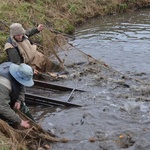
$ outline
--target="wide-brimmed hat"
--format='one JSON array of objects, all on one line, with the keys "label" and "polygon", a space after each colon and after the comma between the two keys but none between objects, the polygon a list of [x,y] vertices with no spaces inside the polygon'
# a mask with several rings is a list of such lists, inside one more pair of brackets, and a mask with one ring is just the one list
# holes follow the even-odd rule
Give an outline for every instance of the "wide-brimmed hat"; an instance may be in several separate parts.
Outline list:
[{"label": "wide-brimmed hat", "polygon": [[9,71],[12,76],[21,84],[25,86],[28,86],[29,87],[34,85],[33,78],[32,80],[33,76],[33,70],[30,66],[23,63],[19,65],[15,64],[12,63],[9,68]]},{"label": "wide-brimmed hat", "polygon": [[25,34],[25,30],[20,23],[13,23],[10,27],[10,36],[12,36],[12,37],[16,35],[18,35]]}]

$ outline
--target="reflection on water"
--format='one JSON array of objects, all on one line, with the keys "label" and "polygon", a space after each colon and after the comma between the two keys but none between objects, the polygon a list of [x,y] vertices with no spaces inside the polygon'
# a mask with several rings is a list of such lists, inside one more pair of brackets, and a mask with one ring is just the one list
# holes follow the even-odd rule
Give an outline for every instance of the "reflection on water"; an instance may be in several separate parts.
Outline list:
[{"label": "reflection on water", "polygon": [[76,40],[72,41],[71,40],[72,44],[84,52],[89,54],[93,56],[94,58],[102,60],[115,69],[122,72],[130,71],[131,72],[145,72],[150,73],[150,66],[149,68],[150,60],[150,9],[145,9],[143,10],[134,12],[117,16],[106,16],[103,18],[99,18],[92,20],[86,24],[82,27],[78,28],[76,32],[75,31]]}]

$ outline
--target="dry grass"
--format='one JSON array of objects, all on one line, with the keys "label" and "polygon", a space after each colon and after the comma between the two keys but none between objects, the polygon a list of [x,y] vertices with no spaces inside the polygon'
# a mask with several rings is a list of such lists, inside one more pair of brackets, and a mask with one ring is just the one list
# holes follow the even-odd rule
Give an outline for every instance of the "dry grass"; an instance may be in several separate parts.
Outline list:
[{"label": "dry grass", "polygon": [[0,145],[0,149],[3,150],[10,150],[8,149],[15,150],[25,150],[29,149],[36,150],[39,148],[51,146],[50,143],[55,142],[66,142],[69,140],[67,139],[61,138],[57,138],[52,136],[47,132],[43,132],[43,130],[34,126],[32,128],[24,130],[16,130],[7,124],[7,123],[0,119],[0,138],[1,140]]}]

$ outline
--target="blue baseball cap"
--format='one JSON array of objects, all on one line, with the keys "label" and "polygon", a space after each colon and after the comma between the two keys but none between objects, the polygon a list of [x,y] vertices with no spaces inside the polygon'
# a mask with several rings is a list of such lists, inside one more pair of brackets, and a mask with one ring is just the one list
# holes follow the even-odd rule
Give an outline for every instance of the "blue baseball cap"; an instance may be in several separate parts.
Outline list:
[{"label": "blue baseball cap", "polygon": [[25,86],[30,87],[34,85],[33,78],[33,69],[28,65],[24,63],[19,64],[21,65],[14,64],[12,63],[9,68],[9,71],[12,76],[21,84]]}]

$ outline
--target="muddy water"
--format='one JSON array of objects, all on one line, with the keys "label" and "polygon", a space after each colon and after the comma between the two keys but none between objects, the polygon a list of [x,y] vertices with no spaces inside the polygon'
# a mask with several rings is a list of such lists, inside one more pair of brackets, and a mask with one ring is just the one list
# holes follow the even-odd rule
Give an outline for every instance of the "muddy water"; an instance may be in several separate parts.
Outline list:
[{"label": "muddy water", "polygon": [[53,107],[55,108],[47,107],[35,107],[33,113],[35,118],[46,130],[50,130],[60,137],[66,138],[70,139],[68,143],[58,143],[52,144],[52,149],[55,150],[129,150],[150,150],[150,97],[150,86],[146,86],[133,78],[126,78],[122,73],[128,74],[141,79],[145,79],[144,81],[148,82],[149,78],[150,69],[149,65],[150,61],[150,10],[148,9],[122,15],[108,16],[87,22],[83,27],[78,28],[75,34],[76,40],[70,42],[76,47],[84,52],[93,56],[93,57],[104,61],[115,70],[118,70],[115,73],[99,64],[91,64],[77,63],[81,65],[74,65],[68,68],[71,74],[69,78],[64,80],[54,81],[55,83],[81,89],[84,89],[88,92],[74,92],[72,102],[82,105],[82,107],[77,108]]},{"label": "muddy water", "polygon": [[110,65],[115,69],[122,72],[132,71],[133,72],[150,72],[150,66],[149,68],[150,60],[150,10],[148,9],[147,9],[126,14],[113,16],[109,16],[90,21],[85,25],[81,28],[77,29],[76,34],[75,32],[76,38],[76,40],[72,42],[74,45],[86,53],[87,53],[93,56],[94,58],[103,60],[105,62]]}]

